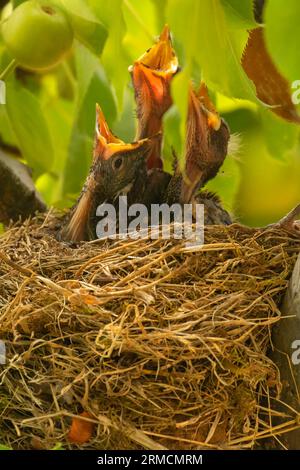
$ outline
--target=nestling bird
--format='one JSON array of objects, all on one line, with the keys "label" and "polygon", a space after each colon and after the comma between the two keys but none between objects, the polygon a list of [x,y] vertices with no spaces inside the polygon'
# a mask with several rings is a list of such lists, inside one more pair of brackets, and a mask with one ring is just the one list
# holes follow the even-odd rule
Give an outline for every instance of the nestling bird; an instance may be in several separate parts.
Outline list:
[{"label": "nestling bird", "polygon": [[231,218],[227,211],[223,208],[219,199],[215,194],[206,191],[198,192],[208,181],[216,176],[226,157],[228,152],[228,146],[230,138],[230,132],[228,127],[224,120],[220,117],[209,97],[207,87],[202,82],[198,91],[191,87],[189,93],[189,102],[186,129],[186,146],[184,160],[185,164],[182,172],[177,162],[174,173],[168,185],[164,199],[169,205],[178,202],[185,204],[191,203],[196,204],[204,204],[205,212],[205,224],[231,224]]},{"label": "nestling bird", "polygon": [[128,144],[119,139],[110,131],[100,106],[96,106],[96,129],[94,147],[93,162],[85,184],[77,203],[71,211],[67,225],[63,230],[61,239],[77,242],[96,238],[96,209],[101,203],[108,202],[115,203],[119,195],[127,195],[129,204],[135,202],[139,195],[143,193],[147,178],[146,162],[148,157],[160,136],[144,139]]},{"label": "nestling bird", "polygon": [[99,104],[96,109],[96,128],[93,163],[78,202],[71,211],[67,225],[62,234],[63,239],[73,241],[87,240],[96,238],[96,209],[102,203],[109,202],[117,207],[119,195],[127,195],[129,205],[142,202],[149,210],[152,204],[195,203],[205,204],[205,224],[231,224],[230,215],[223,209],[217,196],[206,191],[196,194],[208,181],[216,175],[226,156],[230,134],[227,125],[219,116],[209,98],[206,86],[202,83],[198,92],[191,88],[189,96],[185,161],[184,172],[180,171],[179,165],[175,166],[174,176],[162,170],[161,148],[162,136],[162,120],[164,114],[172,104],[170,85],[172,78],[178,70],[178,61],[172,46],[169,29],[165,27],[157,43],[130,67],[135,93],[138,122],[137,141],[127,145],[111,132]]},{"label": "nestling bird", "polygon": [[[170,89],[171,81],[178,70],[178,60],[172,45],[171,37],[169,28],[166,24],[157,42],[153,46],[129,67],[132,79],[137,107],[138,128],[137,130],[136,139],[139,140],[162,132],[162,122],[163,116],[172,105],[172,101]],[[147,163],[147,168],[162,168],[163,165],[161,153],[161,141],[158,140],[156,146],[153,151],[149,156]]]},{"label": "nestling bird", "polygon": [[190,203],[193,197],[209,180],[215,177],[227,156],[230,133],[228,126],[220,117],[209,98],[207,87],[202,82],[198,92],[190,87],[189,98],[189,103],[186,127],[186,145],[184,161],[185,165],[183,172],[180,171],[178,164],[175,170],[175,174],[170,183],[166,198],[169,203],[178,201],[184,204]]},{"label": "nestling bird", "polygon": [[[178,166],[172,179],[164,172],[158,172],[155,168],[162,168],[161,147],[161,142],[158,143],[149,157],[147,167],[154,170],[148,174],[149,181],[146,199],[147,205],[151,199],[151,189],[165,187],[165,193],[160,202],[164,201],[170,203],[175,202],[188,203],[199,189],[205,185],[207,181],[216,175],[227,154],[227,149],[230,133],[225,121],[220,118],[209,98],[206,86],[202,83],[198,92],[191,89],[189,100],[189,108],[187,124],[187,149],[185,157],[186,165],[183,177]],[[172,79],[179,69],[178,60],[172,45],[169,27],[165,26],[157,43],[144,54],[129,68],[132,78],[137,106],[138,128],[137,137],[142,139],[162,130],[162,117],[172,104],[170,87]],[[210,211],[206,210],[206,223],[218,223],[218,210],[220,207],[220,217],[226,224],[231,222],[230,216],[221,206],[218,197],[206,191],[202,196],[201,203],[206,201]]]}]

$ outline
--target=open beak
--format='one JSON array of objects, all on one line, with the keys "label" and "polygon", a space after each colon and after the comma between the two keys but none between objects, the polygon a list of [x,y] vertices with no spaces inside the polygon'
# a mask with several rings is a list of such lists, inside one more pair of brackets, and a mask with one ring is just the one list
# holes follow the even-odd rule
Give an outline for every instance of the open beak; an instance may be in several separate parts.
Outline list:
[{"label": "open beak", "polygon": [[141,154],[147,149],[152,150],[156,143],[161,137],[159,133],[151,138],[139,139],[141,140],[131,143],[126,143],[113,134],[109,127],[99,104],[96,104],[96,129],[94,149],[94,161],[104,160],[108,160],[113,156],[120,153],[130,156],[132,154],[137,155],[139,149]]},{"label": "open beak", "polygon": [[109,158],[108,145],[121,145],[125,143],[116,137],[112,132],[109,127],[102,110],[99,104],[97,102],[96,107],[96,122],[95,129],[94,152],[94,161],[100,158],[105,160]]},{"label": "open beak", "polygon": [[216,131],[220,130],[221,122],[222,122],[220,117],[208,95],[208,90],[204,82],[202,82],[198,91],[197,96],[201,106],[202,111],[206,115],[208,128],[210,128]]},{"label": "open beak", "polygon": [[110,129],[106,120],[103,112],[99,104],[97,102],[96,107],[96,136],[101,137],[102,137],[109,143],[122,143],[122,141],[115,136]]},{"label": "open beak", "polygon": [[226,153],[221,155],[212,143],[212,136],[214,135],[216,143],[223,138],[223,130],[224,132],[224,147],[227,147],[227,126],[222,120],[209,97],[206,85],[202,82],[198,91],[194,90],[191,86],[189,96],[189,103],[187,121],[186,148],[185,161],[186,162],[184,180],[182,187],[180,199],[182,203],[189,203],[197,190],[206,183],[212,174],[216,174],[224,160]]},{"label": "open beak", "polygon": [[133,78],[133,84],[136,90],[143,94],[150,91],[156,101],[160,103],[163,100],[164,88],[169,85],[172,78],[178,71],[178,60],[172,45],[169,27],[166,24],[159,38],[158,42],[154,45],[129,67],[129,70]]},{"label": "open beak", "polygon": [[95,194],[98,193],[101,186],[101,163],[108,160],[119,153],[124,157],[129,158],[138,158],[145,159],[145,165],[147,157],[153,150],[156,145],[158,140],[161,140],[161,135],[158,134],[150,138],[142,139],[136,142],[127,144],[113,134],[109,127],[102,111],[98,104],[96,107],[96,129],[94,147],[94,154],[93,163],[85,184],[84,188],[76,206],[74,208],[69,223],[63,231],[63,239],[75,242],[89,239],[89,222],[91,213],[93,213],[95,204]]},{"label": "open beak", "polygon": [[[135,96],[137,104],[138,129],[137,134],[137,140],[149,137],[158,133],[162,130],[162,117],[172,104],[170,88],[171,80],[178,70],[178,60],[172,45],[169,27],[166,24],[156,44],[155,44],[129,67],[135,92]],[[161,151],[161,140],[148,158],[148,169],[155,168],[162,168]]]},{"label": "open beak", "polygon": [[195,146],[195,140],[197,144],[202,145],[206,144],[210,131],[219,131],[222,121],[219,115],[209,97],[206,85],[202,82],[198,91],[194,90],[191,86],[189,94],[189,104],[187,122],[187,154],[189,154],[189,144]]},{"label": "open beak", "polygon": [[168,25],[165,25],[163,30],[156,44],[155,44],[144,53],[140,58],[136,60],[133,66],[129,67],[129,71],[132,72],[135,65],[140,64],[152,71],[157,76],[161,76],[165,78],[172,77],[178,70],[178,60],[174,51],[171,39],[170,31]]}]

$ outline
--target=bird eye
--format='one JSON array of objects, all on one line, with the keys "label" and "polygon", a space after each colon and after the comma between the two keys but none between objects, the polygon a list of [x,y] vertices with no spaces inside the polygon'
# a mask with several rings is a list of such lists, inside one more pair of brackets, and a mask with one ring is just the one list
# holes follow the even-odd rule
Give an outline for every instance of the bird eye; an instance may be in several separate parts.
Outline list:
[{"label": "bird eye", "polygon": [[114,169],[118,170],[122,167],[123,163],[123,159],[122,157],[118,157],[114,162],[113,164],[114,168]]}]

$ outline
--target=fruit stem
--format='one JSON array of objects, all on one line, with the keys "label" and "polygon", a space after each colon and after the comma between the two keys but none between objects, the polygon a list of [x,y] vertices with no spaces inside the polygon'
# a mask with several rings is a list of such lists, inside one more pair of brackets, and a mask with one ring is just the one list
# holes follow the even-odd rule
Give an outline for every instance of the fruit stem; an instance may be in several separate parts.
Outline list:
[{"label": "fruit stem", "polygon": [[10,74],[14,71],[17,66],[17,62],[16,59],[13,59],[8,65],[3,72],[0,73],[0,80],[6,80]]}]

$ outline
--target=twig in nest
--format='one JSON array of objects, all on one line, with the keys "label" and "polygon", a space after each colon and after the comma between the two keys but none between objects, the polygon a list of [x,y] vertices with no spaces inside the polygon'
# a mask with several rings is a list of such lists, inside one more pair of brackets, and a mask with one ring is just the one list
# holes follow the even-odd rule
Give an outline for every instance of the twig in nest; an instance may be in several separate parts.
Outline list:
[{"label": "twig in nest", "polygon": [[276,223],[270,225],[267,227],[277,228],[281,228],[286,230],[297,234],[300,235],[300,225],[297,221],[300,216],[300,204],[299,204],[285,216],[280,220]]}]

